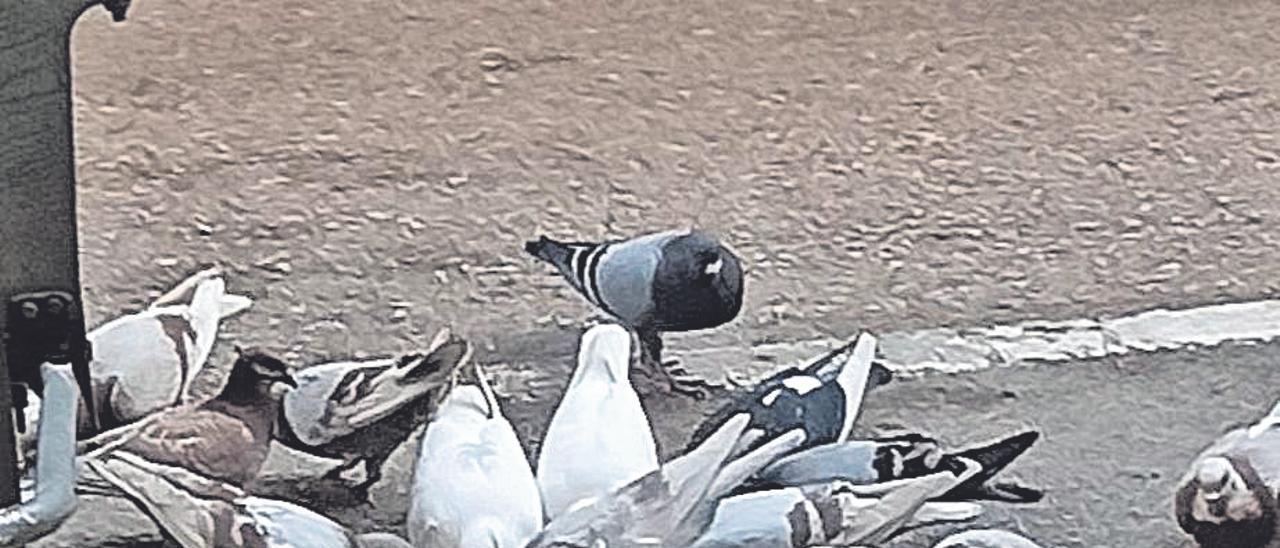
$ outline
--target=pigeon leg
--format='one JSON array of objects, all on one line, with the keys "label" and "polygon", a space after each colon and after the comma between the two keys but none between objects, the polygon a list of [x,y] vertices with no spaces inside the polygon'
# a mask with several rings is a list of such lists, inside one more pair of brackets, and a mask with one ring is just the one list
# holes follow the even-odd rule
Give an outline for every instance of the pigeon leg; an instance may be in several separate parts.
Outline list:
[{"label": "pigeon leg", "polygon": [[661,356],[663,345],[660,332],[649,329],[636,330],[640,341],[640,351],[639,368],[658,385],[657,389],[661,392],[686,396],[701,400],[706,399],[709,395],[709,384],[704,380],[688,374],[679,365],[678,360],[670,360],[663,362]]}]

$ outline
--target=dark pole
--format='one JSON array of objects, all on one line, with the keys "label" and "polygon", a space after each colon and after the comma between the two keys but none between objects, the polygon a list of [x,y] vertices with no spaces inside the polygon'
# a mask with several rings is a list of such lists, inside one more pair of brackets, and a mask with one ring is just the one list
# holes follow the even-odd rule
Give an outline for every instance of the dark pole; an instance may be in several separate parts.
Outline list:
[{"label": "dark pole", "polygon": [[[9,309],[12,298],[35,291],[54,291],[71,299],[75,312],[65,316],[63,339],[73,342],[68,351],[84,340],[84,324],[81,312],[75,200],[75,169],[72,133],[72,102],[69,51],[70,30],[80,14],[97,2],[78,0],[0,0],[0,301]],[[18,503],[16,459],[10,380],[39,384],[39,363],[25,363],[45,353],[32,351],[30,340],[13,336],[12,313],[0,313],[0,334],[7,335],[0,345],[0,508]],[[116,20],[122,20],[127,3],[108,6]],[[14,350],[15,345],[28,345],[20,352]],[[71,362],[84,361],[83,353]],[[78,378],[86,395],[85,380]]]}]

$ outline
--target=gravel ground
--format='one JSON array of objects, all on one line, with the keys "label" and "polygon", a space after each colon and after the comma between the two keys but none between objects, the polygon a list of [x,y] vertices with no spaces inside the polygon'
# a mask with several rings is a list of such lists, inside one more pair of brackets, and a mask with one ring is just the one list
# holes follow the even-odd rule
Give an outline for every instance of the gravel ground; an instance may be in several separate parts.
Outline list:
[{"label": "gravel ground", "polygon": [[[493,0],[430,6],[396,1],[142,2],[120,26],[94,10],[73,34],[84,278],[91,323],[137,308],[202,264],[221,263],[231,272],[230,289],[255,296],[256,310],[233,323],[227,339],[277,349],[299,363],[418,347],[446,323],[480,344],[479,359],[507,363],[530,379],[555,380],[572,356],[574,330],[588,311],[582,301],[519,250],[521,241],[538,233],[596,239],[693,224],[722,234],[748,262],[748,301],[741,318],[723,330],[677,340],[682,347],[734,344],[1034,318],[1064,318],[1273,296],[1280,287],[1278,244],[1280,186],[1267,183],[1280,165],[1276,136],[1280,11],[1273,2],[937,1],[530,3]],[[871,418],[898,416],[963,440],[994,426],[1038,420],[1049,436],[1019,471],[1055,489],[1048,503],[1009,516],[1062,547],[1176,544],[1166,500],[1174,472],[1227,420],[1249,420],[1272,399],[1247,376],[1266,375],[1268,347],[1131,358],[1144,367],[1118,369],[1104,362],[912,381],[890,389]],[[532,445],[546,416],[538,383],[511,386],[512,408]],[[1009,384],[1017,399],[996,398],[981,383]],[[678,408],[662,416],[693,422],[696,410]]]},{"label": "gravel ground", "polygon": [[1156,304],[1196,304],[1275,294],[1280,281],[1278,246],[1280,186],[1265,183],[1280,165],[1276,129],[1280,11],[1271,2],[983,2],[752,2],[553,4],[487,1],[428,6],[397,2],[329,1],[266,3],[230,0],[216,4],[140,1],[127,25],[111,26],[100,13],[86,19],[74,35],[85,279],[95,318],[132,305],[203,263],[222,262],[234,270],[233,286],[258,295],[261,312],[245,322],[243,337],[310,357],[418,344],[440,324],[449,323],[501,353],[517,339],[578,322],[586,307],[520,250],[521,241],[538,233],[595,238],[694,224],[721,233],[749,262],[749,301],[741,320],[712,337],[747,342],[849,332],[1132,311]]}]

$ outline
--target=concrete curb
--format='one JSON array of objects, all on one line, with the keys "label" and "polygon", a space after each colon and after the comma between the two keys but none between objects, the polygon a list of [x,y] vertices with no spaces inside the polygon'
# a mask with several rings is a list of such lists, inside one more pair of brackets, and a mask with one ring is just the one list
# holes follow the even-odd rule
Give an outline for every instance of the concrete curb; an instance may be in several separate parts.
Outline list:
[{"label": "concrete curb", "polygon": [[[957,373],[977,371],[993,367],[1010,367],[1035,362],[1061,362],[1142,352],[1214,345],[1235,341],[1267,341],[1280,335],[1280,300],[1262,300],[1176,310],[1158,309],[1112,319],[1083,319],[1063,321],[1037,321],[977,328],[935,328],[905,332],[892,332],[881,335],[879,349],[880,362],[901,375],[908,376],[930,373]],[[804,362],[845,342],[837,339],[817,339],[805,341],[766,344],[748,348],[724,347],[681,351],[674,348],[668,354],[679,359],[690,372],[713,382],[722,378],[737,383],[747,383],[770,373],[781,366]]]}]

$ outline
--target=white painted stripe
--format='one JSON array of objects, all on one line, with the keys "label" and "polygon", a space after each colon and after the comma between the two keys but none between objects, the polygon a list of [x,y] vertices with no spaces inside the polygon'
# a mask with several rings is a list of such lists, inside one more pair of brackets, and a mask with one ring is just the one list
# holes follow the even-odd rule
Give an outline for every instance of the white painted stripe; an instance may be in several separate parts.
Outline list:
[{"label": "white painted stripe", "polygon": [[[930,372],[956,373],[977,371],[994,367],[1008,367],[1034,362],[1061,362],[1139,352],[1217,345],[1225,342],[1266,341],[1280,336],[1280,300],[1262,300],[1177,310],[1160,309],[1112,319],[1084,319],[1064,321],[1035,321],[981,328],[937,328],[906,332],[886,332],[879,340],[881,363],[898,373],[908,375]],[[723,363],[735,363],[735,371],[729,372],[737,381],[754,381],[779,369],[780,364],[802,364],[845,342],[832,338],[754,346],[750,348],[706,348],[681,352],[672,347],[669,352],[691,371],[710,379],[723,376]]]}]

